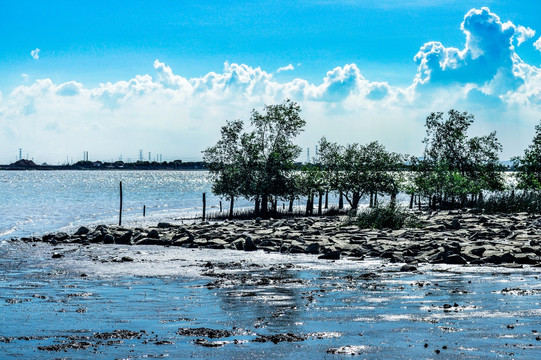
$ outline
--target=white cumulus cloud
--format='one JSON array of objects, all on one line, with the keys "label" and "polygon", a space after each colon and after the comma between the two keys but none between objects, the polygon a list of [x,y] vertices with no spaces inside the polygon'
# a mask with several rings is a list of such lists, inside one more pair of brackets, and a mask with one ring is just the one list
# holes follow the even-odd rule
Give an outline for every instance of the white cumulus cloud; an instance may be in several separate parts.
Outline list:
[{"label": "white cumulus cloud", "polygon": [[519,25],[519,26],[516,27],[517,35],[518,33],[517,40],[517,45],[519,46],[526,41],[534,37],[536,32],[533,29]]},{"label": "white cumulus cloud", "polygon": [[533,44],[535,48],[541,52],[541,36],[537,41],[536,40],[534,44]]},{"label": "white cumulus cloud", "polygon": [[[307,124],[306,130],[298,139],[302,147],[313,146],[323,134],[333,141],[363,143],[377,139],[394,151],[421,154],[424,120],[432,111],[446,111],[451,108],[473,112],[478,117],[476,123],[482,134],[496,129],[505,149],[504,157],[519,154],[524,144],[531,140],[531,130],[538,119],[541,105],[541,69],[522,60],[515,51],[514,44],[522,43],[532,36],[533,30],[505,22],[487,8],[470,10],[464,17],[461,27],[465,40],[464,48],[448,47],[438,42],[426,42],[415,57],[418,67],[411,86],[400,87],[367,79],[358,65],[353,63],[332,68],[314,82],[299,77],[288,81],[276,80],[272,71],[240,63],[225,63],[222,70],[191,78],[184,76],[157,59],[149,67],[149,72],[116,82],[107,82],[89,88],[76,81],[56,83],[49,78],[26,82],[0,97],[0,141],[6,148],[29,147],[48,149],[53,142],[61,154],[78,153],[83,149],[95,154],[133,154],[137,159],[139,149],[191,159],[201,159],[200,151],[214,143],[225,120],[249,118],[251,109],[261,109],[263,105],[279,103],[289,98],[301,104]],[[533,44],[541,51],[541,38]],[[295,67],[290,64],[279,71]],[[519,138],[517,132],[527,135]]]},{"label": "white cumulus cloud", "polygon": [[280,67],[276,70],[276,73],[279,73],[285,71],[290,71],[294,70],[294,66],[291,63],[286,66]]},{"label": "white cumulus cloud", "polygon": [[38,60],[39,58],[40,49],[39,48],[35,48],[37,49],[31,51],[31,55],[33,59]]}]

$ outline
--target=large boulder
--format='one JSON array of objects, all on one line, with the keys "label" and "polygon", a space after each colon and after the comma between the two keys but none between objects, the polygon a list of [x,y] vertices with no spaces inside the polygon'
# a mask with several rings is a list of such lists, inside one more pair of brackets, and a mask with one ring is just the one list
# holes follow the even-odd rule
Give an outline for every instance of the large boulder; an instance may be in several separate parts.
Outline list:
[{"label": "large boulder", "polygon": [[320,246],[319,244],[314,242],[307,246],[305,252],[309,254],[319,254],[320,250]]},{"label": "large boulder", "polygon": [[247,236],[244,243],[244,251],[255,251],[258,249],[256,245],[250,236]]}]

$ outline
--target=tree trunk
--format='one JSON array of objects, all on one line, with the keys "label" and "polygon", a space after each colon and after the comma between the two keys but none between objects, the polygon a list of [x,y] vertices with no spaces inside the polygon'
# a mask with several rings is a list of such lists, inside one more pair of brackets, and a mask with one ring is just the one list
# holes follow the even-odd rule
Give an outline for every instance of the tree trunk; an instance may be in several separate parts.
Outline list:
[{"label": "tree trunk", "polygon": [[292,199],[290,199],[289,203],[289,207],[288,212],[291,213],[293,212],[293,206],[294,200]]},{"label": "tree trunk", "polygon": [[268,194],[264,194],[262,195],[261,204],[261,214],[263,218],[267,218],[268,216]]},{"label": "tree trunk", "polygon": [[379,192],[375,191],[374,196],[374,206],[376,206],[377,208],[378,204],[378,193]]},{"label": "tree trunk", "polygon": [[232,196],[231,195],[230,204],[229,219],[232,219],[233,217],[234,201],[234,197]]},{"label": "tree trunk", "polygon": [[338,207],[339,209],[343,209],[344,205],[343,200],[343,195],[341,191],[339,194],[339,202]]},{"label": "tree trunk", "polygon": [[409,205],[409,209],[413,209],[414,202],[414,198],[415,198],[414,194],[412,192]]},{"label": "tree trunk", "polygon": [[328,191],[326,191],[325,194],[325,209],[328,209]]},{"label": "tree trunk", "polygon": [[321,216],[322,214],[322,202],[323,192],[319,192],[319,196],[318,211],[318,215]]},{"label": "tree trunk", "polygon": [[305,213],[305,215],[309,215],[310,213],[310,205],[311,207],[310,202],[311,196],[312,195],[308,194],[307,199]]},{"label": "tree trunk", "polygon": [[255,215],[258,216],[259,216],[260,212],[260,199],[258,195],[255,200]]},{"label": "tree trunk", "polygon": [[419,194],[418,199],[418,210],[421,210],[421,197]]},{"label": "tree trunk", "polygon": [[374,195],[372,191],[370,193],[369,207],[372,208],[374,205],[374,201],[373,203],[374,198],[373,195]]},{"label": "tree trunk", "polygon": [[310,198],[310,215],[313,215],[314,198],[314,194],[312,191]]},{"label": "tree trunk", "polygon": [[390,203],[392,208],[394,208],[396,205],[396,198],[397,194],[393,189],[393,192],[391,194],[391,198]]},{"label": "tree trunk", "polygon": [[360,196],[359,192],[353,192],[352,197],[351,207],[351,211],[355,214],[356,214],[358,206],[360,199],[361,196]]}]

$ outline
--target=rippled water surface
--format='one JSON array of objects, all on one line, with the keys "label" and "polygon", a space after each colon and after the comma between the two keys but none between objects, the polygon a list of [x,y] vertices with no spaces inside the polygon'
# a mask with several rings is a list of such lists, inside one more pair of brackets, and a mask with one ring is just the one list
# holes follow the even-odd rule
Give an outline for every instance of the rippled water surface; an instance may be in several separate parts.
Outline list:
[{"label": "rippled water surface", "polygon": [[[154,223],[164,219],[200,215],[202,206],[202,193],[206,192],[209,211],[217,209],[220,199],[211,194],[211,185],[206,171],[113,171],[0,171],[0,238],[20,237],[34,235],[42,235],[47,232],[62,230],[72,230],[81,225],[108,224],[118,222],[119,200],[119,182],[123,181],[123,223],[132,225],[144,222]],[[146,208],[146,219],[142,216],[144,204]],[[240,201],[239,206],[248,204]]]},{"label": "rippled water surface", "polygon": [[[323,261],[311,256],[237,252],[226,250],[205,250],[143,246],[65,246],[55,248],[47,244],[4,243],[0,247],[0,351],[2,358],[129,359],[147,358],[254,359],[337,359],[351,356],[332,352],[358,353],[360,358],[377,359],[459,358],[464,359],[538,359],[541,352],[541,290],[538,268],[510,269],[484,267],[432,266],[421,267],[419,273],[400,273],[397,265],[374,261]],[[201,327],[230,331],[230,336],[186,335],[181,329]],[[257,341],[267,336],[289,333],[299,341],[274,343]],[[115,334],[114,330],[125,330],[139,336],[131,338],[103,338],[104,334]],[[62,254],[61,258],[52,258],[53,253]],[[60,345],[60,351],[51,350]]]}]

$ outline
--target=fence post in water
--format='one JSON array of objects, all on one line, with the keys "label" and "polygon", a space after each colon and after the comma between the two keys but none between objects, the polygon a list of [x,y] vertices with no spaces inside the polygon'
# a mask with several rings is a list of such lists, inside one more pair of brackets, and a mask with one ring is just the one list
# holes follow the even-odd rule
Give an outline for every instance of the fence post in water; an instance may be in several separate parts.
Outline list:
[{"label": "fence post in water", "polygon": [[146,205],[144,205],[143,208],[143,217],[145,217],[146,213]]},{"label": "fence post in water", "polygon": [[205,221],[206,209],[206,193],[203,193],[203,197],[202,198],[203,202],[203,206],[202,221]]},{"label": "fence post in water", "polygon": [[122,205],[123,199],[122,186],[122,182],[121,180],[119,185],[120,191],[120,201],[119,218],[119,226],[121,226],[122,218]]}]

